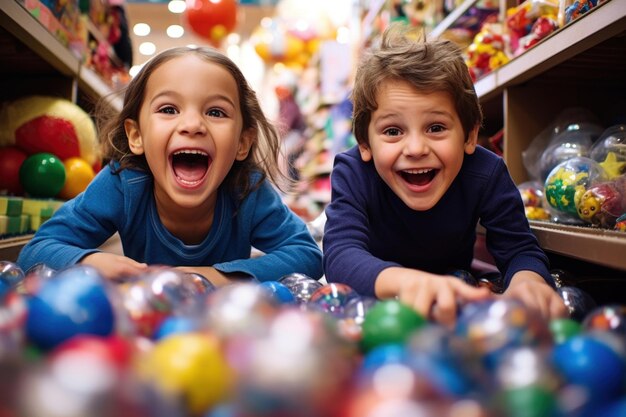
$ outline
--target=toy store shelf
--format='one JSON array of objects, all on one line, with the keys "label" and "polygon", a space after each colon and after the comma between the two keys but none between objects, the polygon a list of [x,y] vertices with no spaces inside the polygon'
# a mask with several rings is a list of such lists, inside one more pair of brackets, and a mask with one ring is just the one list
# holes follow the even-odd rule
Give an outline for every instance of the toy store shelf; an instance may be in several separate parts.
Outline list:
[{"label": "toy store shelf", "polygon": [[626,31],[626,3],[622,0],[610,0],[599,5],[525,52],[481,79],[476,84],[477,95],[483,100],[500,93],[506,87],[523,83],[550,69],[567,61],[587,50],[621,33]]},{"label": "toy store shelf", "polygon": [[611,230],[588,227],[564,225],[531,220],[529,223],[541,246],[544,250],[564,255],[586,261],[626,271],[626,233]]},{"label": "toy store shelf", "polygon": [[479,0],[465,0],[458,6],[439,23],[428,35],[429,38],[436,38],[440,36],[447,30],[475,4]]},{"label": "toy store shelf", "polygon": [[79,77],[79,87],[83,90],[96,97],[104,97],[107,102],[117,111],[121,111],[123,105],[123,101],[121,95],[115,93],[110,86],[106,84],[98,74],[89,68],[83,66],[80,68]]},{"label": "toy store shelf", "polygon": [[[0,4],[0,26],[4,28],[44,61],[48,63],[58,72],[78,82],[79,89],[95,97],[112,97],[112,89],[97,75],[91,70],[82,65],[81,61],[27,10],[19,2],[12,0],[2,0]],[[121,100],[111,99],[113,107],[117,109],[121,109]],[[15,47],[19,53],[20,48]]]},{"label": "toy store shelf", "polygon": [[31,234],[18,236],[5,238],[0,238],[0,261],[9,261],[13,262],[17,260],[18,255],[22,248],[34,236]]},{"label": "toy store shelf", "polygon": [[19,39],[27,46],[64,75],[75,76],[78,72],[80,65],[80,61],[56,38],[21,5],[17,2],[13,0],[5,0],[0,2],[0,25]]}]

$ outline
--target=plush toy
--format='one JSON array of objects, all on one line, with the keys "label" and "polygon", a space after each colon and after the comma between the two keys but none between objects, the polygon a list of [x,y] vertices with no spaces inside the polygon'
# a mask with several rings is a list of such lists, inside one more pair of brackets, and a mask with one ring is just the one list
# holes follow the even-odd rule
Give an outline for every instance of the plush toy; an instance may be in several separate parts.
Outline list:
[{"label": "plush toy", "polygon": [[78,106],[70,101],[59,98],[43,96],[29,96],[4,104],[0,110],[0,146],[16,145],[28,154],[32,154],[40,152],[49,152],[64,160],[71,157],[80,157],[93,166],[99,163],[99,153],[95,126],[90,116]]},{"label": "plush toy", "polygon": [[614,228],[619,217],[626,213],[626,175],[622,175],[614,180],[597,184],[587,189],[582,196],[578,205],[578,213],[580,218],[592,225],[610,229]]},{"label": "plush toy", "polygon": [[[45,96],[27,96],[11,102],[3,103],[0,109],[0,149],[4,155],[10,150],[23,152],[28,159],[36,155],[50,154],[62,161],[72,158],[80,158],[96,172],[101,168],[101,161],[95,126],[90,116],[76,104],[64,99]],[[41,188],[37,187],[24,187],[24,191],[31,196],[46,197],[54,197],[57,191],[52,195],[52,191],[41,193]],[[14,194],[19,194],[19,187],[12,183],[1,188]],[[14,162],[11,177],[14,178],[20,167]],[[70,198],[76,193],[67,193],[63,198]],[[27,175],[25,170],[18,175]],[[22,187],[25,184],[20,180]],[[59,190],[64,185],[60,184]],[[23,156],[22,161],[27,160]]]}]

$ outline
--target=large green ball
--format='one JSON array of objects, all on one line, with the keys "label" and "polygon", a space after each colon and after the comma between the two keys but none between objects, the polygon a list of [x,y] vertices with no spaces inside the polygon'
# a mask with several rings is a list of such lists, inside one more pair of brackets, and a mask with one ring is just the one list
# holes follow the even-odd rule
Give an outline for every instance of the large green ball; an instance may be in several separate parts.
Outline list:
[{"label": "large green ball", "polygon": [[361,347],[365,353],[376,347],[387,344],[404,344],[412,333],[426,324],[426,319],[414,310],[397,300],[386,300],[377,302],[366,314],[362,326],[362,334]]},{"label": "large green ball", "polygon": [[20,167],[19,176],[23,189],[32,197],[50,198],[56,196],[64,186],[66,177],[65,167],[62,161],[57,157],[50,153],[38,153],[32,155],[25,160]]}]

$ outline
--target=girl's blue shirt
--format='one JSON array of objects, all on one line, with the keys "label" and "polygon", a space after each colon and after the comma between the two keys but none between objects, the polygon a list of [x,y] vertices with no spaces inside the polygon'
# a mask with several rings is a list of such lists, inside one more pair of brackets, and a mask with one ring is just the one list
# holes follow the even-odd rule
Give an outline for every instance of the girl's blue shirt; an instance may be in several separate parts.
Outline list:
[{"label": "girl's blue shirt", "polygon": [[[321,250],[311,236],[304,222],[285,205],[277,191],[266,180],[239,204],[220,187],[215,210],[213,226],[202,243],[188,246],[169,232],[161,222],[155,205],[152,175],[143,171],[126,169],[115,175],[108,165],[97,175],[84,192],[64,204],[51,219],[44,222],[33,238],[22,250],[16,263],[25,270],[38,263],[43,263],[52,268],[59,269],[75,264],[88,255],[98,251],[98,247],[115,233],[119,233],[125,256],[152,265],[183,266],[211,266],[224,273],[236,272],[247,274],[260,281],[277,280],[284,275],[300,272],[318,280],[322,276]],[[265,255],[251,258],[252,247]]]}]

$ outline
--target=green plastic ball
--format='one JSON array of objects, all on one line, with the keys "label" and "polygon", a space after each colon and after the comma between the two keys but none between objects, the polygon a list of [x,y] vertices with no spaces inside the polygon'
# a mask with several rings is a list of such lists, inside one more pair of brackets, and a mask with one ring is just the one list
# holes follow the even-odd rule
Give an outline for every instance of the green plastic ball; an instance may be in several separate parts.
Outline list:
[{"label": "green plastic ball", "polygon": [[550,332],[552,333],[553,339],[555,344],[560,344],[566,341],[572,337],[578,334],[582,331],[582,325],[578,322],[572,319],[568,318],[552,319],[549,324]]},{"label": "green plastic ball", "polygon": [[56,196],[61,190],[65,184],[66,174],[63,162],[57,157],[50,153],[39,153],[29,156],[22,164],[19,171],[20,181],[24,190],[32,197],[50,198]]},{"label": "green plastic ball", "polygon": [[397,300],[385,300],[377,302],[366,314],[362,326],[362,333],[361,348],[365,353],[376,347],[387,344],[404,344],[413,332],[426,324],[426,319],[421,315],[411,308],[403,304]]}]

